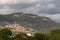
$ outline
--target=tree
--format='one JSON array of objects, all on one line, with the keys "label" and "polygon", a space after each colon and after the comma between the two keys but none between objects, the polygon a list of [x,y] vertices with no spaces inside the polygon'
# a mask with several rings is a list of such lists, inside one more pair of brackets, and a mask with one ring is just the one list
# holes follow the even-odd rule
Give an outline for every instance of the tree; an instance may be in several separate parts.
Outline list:
[{"label": "tree", "polygon": [[0,38],[4,39],[5,40],[10,40],[10,37],[12,34],[11,30],[6,28],[4,28],[0,30]]},{"label": "tree", "polygon": [[34,38],[35,37],[29,36],[24,39],[26,40],[34,40]]},{"label": "tree", "polygon": [[14,40],[26,40],[24,39],[28,36],[24,33],[20,32],[21,33],[17,34],[16,35],[14,38]]},{"label": "tree", "polygon": [[60,40],[60,30],[55,30],[51,32],[50,40]]},{"label": "tree", "polygon": [[36,40],[48,40],[49,37],[47,35],[39,33],[37,33],[34,35],[35,39]]},{"label": "tree", "polygon": [[0,40],[4,40],[1,36],[0,39]]}]

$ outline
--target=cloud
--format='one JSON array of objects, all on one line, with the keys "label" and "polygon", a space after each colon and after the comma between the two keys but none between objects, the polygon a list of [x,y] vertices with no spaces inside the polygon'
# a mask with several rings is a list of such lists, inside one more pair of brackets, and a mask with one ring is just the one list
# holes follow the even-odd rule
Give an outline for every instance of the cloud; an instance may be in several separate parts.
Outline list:
[{"label": "cloud", "polygon": [[20,12],[29,13],[33,14],[31,13],[36,14],[42,16],[46,16],[52,18],[52,19],[58,21],[56,20],[60,20],[60,0],[0,0],[0,13],[2,14],[6,14],[16,12]]},{"label": "cloud", "polygon": [[14,4],[25,3],[31,3],[39,1],[40,0],[0,0],[0,4]]},{"label": "cloud", "polygon": [[1,9],[0,10],[0,14],[7,14],[17,12],[16,9],[12,9],[7,6],[5,6]]},{"label": "cloud", "polygon": [[43,16],[48,17],[57,22],[60,23],[60,13],[58,14],[53,14],[55,15],[49,14],[40,14],[40,16]]},{"label": "cloud", "polygon": [[[58,0],[59,1],[55,0],[51,1],[52,0],[45,0],[44,2],[44,0],[40,3],[38,3],[36,4],[41,6],[38,7],[38,12],[39,14],[43,13],[48,14],[59,14],[60,12],[60,4],[59,6],[60,2],[59,4],[60,1]],[[57,1],[57,2],[56,3],[56,1]],[[57,4],[58,4],[58,5],[57,6]]]},{"label": "cloud", "polygon": [[[37,13],[41,14],[41,13],[45,13],[45,14],[56,14],[56,13],[60,13],[59,0],[0,0],[0,2],[2,6],[4,4],[4,5],[7,5],[9,8],[14,9],[17,11],[17,10],[21,10],[22,11],[23,10],[24,13],[24,10],[26,10],[25,12],[27,12],[28,9],[29,14],[31,12],[35,13],[35,10]],[[8,4],[8,5],[7,4]],[[58,5],[58,6],[57,5]],[[1,7],[0,7],[1,8]]]},{"label": "cloud", "polygon": [[[22,11],[23,9],[23,13],[25,9],[26,11],[24,12],[27,12],[28,9],[29,14],[31,12],[35,13],[35,11],[40,14],[42,13],[49,14],[53,14],[60,13],[60,7],[56,5],[59,5],[59,0],[58,1],[54,0],[0,0],[1,5],[5,4],[3,5],[9,4],[7,6],[12,9],[19,10],[21,10]],[[29,11],[30,11],[30,12],[29,13]]]}]

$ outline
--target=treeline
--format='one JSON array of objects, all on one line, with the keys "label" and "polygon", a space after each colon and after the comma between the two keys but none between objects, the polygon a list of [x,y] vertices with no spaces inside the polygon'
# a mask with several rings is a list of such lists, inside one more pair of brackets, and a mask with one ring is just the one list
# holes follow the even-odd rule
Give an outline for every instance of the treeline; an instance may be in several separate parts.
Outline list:
[{"label": "treeline", "polygon": [[34,36],[29,36],[24,33],[21,33],[21,32],[15,35],[13,35],[12,31],[10,29],[4,28],[2,29],[0,29],[0,40],[60,40],[60,30],[55,30],[53,31],[49,34],[47,34],[35,33]]}]

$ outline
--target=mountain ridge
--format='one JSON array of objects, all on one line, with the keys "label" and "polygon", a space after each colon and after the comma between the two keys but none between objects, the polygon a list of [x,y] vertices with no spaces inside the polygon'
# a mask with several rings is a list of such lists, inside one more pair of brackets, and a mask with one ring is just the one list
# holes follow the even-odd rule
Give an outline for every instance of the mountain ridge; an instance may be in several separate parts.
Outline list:
[{"label": "mountain ridge", "polygon": [[1,15],[0,16],[0,26],[5,26],[7,24],[14,24],[16,21],[16,23],[21,25],[22,26],[27,27],[25,28],[29,28],[29,27],[34,29],[35,30],[40,31],[41,30],[45,31],[46,30],[50,30],[59,29],[59,27],[60,25],[51,19],[47,17],[37,16],[39,15],[30,14],[18,13],[12,13],[14,14]]}]

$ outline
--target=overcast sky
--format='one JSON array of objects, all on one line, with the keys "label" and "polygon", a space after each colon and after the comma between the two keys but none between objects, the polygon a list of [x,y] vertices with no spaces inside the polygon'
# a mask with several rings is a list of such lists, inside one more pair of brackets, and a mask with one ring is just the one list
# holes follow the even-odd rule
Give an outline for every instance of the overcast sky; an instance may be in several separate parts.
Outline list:
[{"label": "overcast sky", "polygon": [[58,22],[60,22],[60,0],[0,0],[0,14],[6,14],[16,12],[20,12],[29,13],[33,14],[31,13],[36,14],[37,14],[41,16],[45,16],[49,17]]}]

